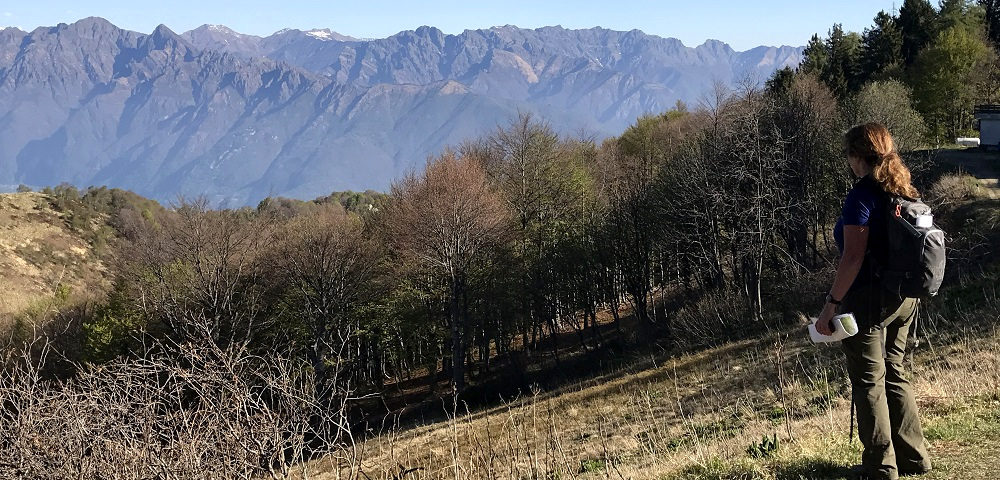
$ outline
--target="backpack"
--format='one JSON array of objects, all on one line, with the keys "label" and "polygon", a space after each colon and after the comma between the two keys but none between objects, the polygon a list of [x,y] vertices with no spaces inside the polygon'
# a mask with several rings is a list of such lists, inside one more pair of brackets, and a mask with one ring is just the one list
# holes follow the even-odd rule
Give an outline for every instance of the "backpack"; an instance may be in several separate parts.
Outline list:
[{"label": "backpack", "polygon": [[902,197],[890,195],[887,204],[887,221],[888,253],[887,264],[879,269],[880,284],[886,289],[902,297],[915,298],[923,298],[936,295],[942,283],[946,262],[945,233],[934,225],[930,207],[919,200],[912,200]]}]

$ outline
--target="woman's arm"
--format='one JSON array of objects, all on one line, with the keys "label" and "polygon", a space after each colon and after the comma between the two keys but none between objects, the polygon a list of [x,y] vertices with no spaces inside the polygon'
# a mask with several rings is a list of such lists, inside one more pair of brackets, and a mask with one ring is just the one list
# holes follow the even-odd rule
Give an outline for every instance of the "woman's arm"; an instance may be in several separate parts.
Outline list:
[{"label": "woman's arm", "polygon": [[[869,226],[844,225],[844,251],[839,263],[835,277],[830,293],[836,300],[843,300],[850,287],[854,281],[862,265],[867,247]],[[832,334],[832,326],[830,322],[835,313],[836,305],[830,303],[826,303],[816,325],[817,332],[826,335]]]}]

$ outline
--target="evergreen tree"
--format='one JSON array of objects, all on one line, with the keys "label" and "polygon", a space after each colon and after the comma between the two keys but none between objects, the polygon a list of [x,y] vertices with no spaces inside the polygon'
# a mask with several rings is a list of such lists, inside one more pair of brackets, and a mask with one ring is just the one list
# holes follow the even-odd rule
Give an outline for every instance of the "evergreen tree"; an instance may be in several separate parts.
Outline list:
[{"label": "evergreen tree", "polygon": [[826,43],[829,59],[821,77],[834,94],[839,98],[844,98],[850,93],[858,90],[861,85],[860,65],[861,37],[853,32],[845,33],[840,24],[835,24],[832,28]]},{"label": "evergreen tree", "polygon": [[806,73],[821,74],[826,68],[829,56],[826,44],[817,34],[814,34],[805,48],[803,54],[804,58],[799,67],[799,71]]},{"label": "evergreen tree", "polygon": [[979,6],[983,9],[985,27],[986,27],[988,37],[991,41],[995,49],[1000,50],[1000,0],[979,0]]},{"label": "evergreen tree", "polygon": [[791,68],[787,67],[775,71],[772,75],[771,78],[766,81],[765,87],[766,91],[775,95],[783,95],[790,89],[795,78],[795,73]]},{"label": "evergreen tree", "polygon": [[899,12],[898,23],[902,39],[902,53],[904,61],[907,66],[913,64],[919,53],[935,35],[936,12],[928,0],[905,0]]},{"label": "evergreen tree", "polygon": [[862,36],[862,71],[863,80],[867,81],[884,75],[892,77],[897,76],[899,72],[892,72],[902,65],[902,37],[894,17],[884,11],[880,11],[875,18],[873,27],[865,30]]},{"label": "evergreen tree", "polygon": [[964,28],[974,34],[978,34],[985,31],[984,20],[984,9],[971,0],[941,0],[940,5],[940,9],[938,14],[936,32],[942,32],[953,27],[959,27]]}]

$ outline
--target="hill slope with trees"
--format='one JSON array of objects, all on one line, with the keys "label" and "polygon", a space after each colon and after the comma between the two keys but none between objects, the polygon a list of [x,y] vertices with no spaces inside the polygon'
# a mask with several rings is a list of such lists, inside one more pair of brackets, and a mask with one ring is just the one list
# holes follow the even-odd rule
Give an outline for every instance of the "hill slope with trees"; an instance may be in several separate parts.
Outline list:
[{"label": "hill slope with trees", "polygon": [[[779,71],[762,87],[751,81],[730,89],[720,85],[703,105],[638,118],[619,135],[601,143],[562,135],[531,114],[449,148],[386,192],[337,193],[308,202],[269,197],[253,208],[213,210],[203,198],[164,208],[123,192],[94,189],[77,196],[51,189],[46,198],[70,212],[98,212],[109,217],[107,294],[37,319],[37,327],[9,337],[0,383],[4,414],[1,472],[14,476],[146,477],[164,472],[187,479],[213,470],[237,477],[284,476],[308,467],[356,478],[463,478],[660,475],[693,478],[832,476],[856,448],[836,440],[846,384],[833,352],[806,346],[800,318],[820,305],[838,258],[830,233],[851,182],[839,133],[856,122],[879,121],[889,125],[922,193],[951,237],[945,291],[921,308],[927,343],[914,356],[924,379],[920,386],[944,476],[970,466],[975,475],[993,467],[987,460],[948,453],[964,445],[987,449],[996,439],[998,380],[991,366],[996,357],[998,206],[972,177],[957,175],[926,146],[941,134],[938,111],[923,110],[904,52],[919,66],[929,51],[961,30],[986,43],[989,4],[943,2],[940,9],[909,0],[897,15],[879,14],[874,23],[903,32],[900,43],[831,29],[829,42],[814,42],[801,69]],[[866,37],[872,45],[900,44],[902,77],[861,78],[853,66]],[[62,324],[60,341],[43,325]],[[973,104],[991,94],[976,87]]]}]

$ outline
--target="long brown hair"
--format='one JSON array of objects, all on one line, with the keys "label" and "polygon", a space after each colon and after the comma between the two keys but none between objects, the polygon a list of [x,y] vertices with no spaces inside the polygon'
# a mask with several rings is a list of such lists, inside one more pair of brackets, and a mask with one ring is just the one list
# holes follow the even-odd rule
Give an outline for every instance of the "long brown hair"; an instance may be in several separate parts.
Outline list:
[{"label": "long brown hair", "polygon": [[913,186],[911,182],[911,174],[908,168],[904,165],[901,157],[897,151],[891,134],[885,126],[879,123],[872,122],[856,126],[849,130],[845,135],[845,144],[848,155],[862,160],[870,166],[873,179],[888,193],[913,199],[919,198],[920,194]]}]

